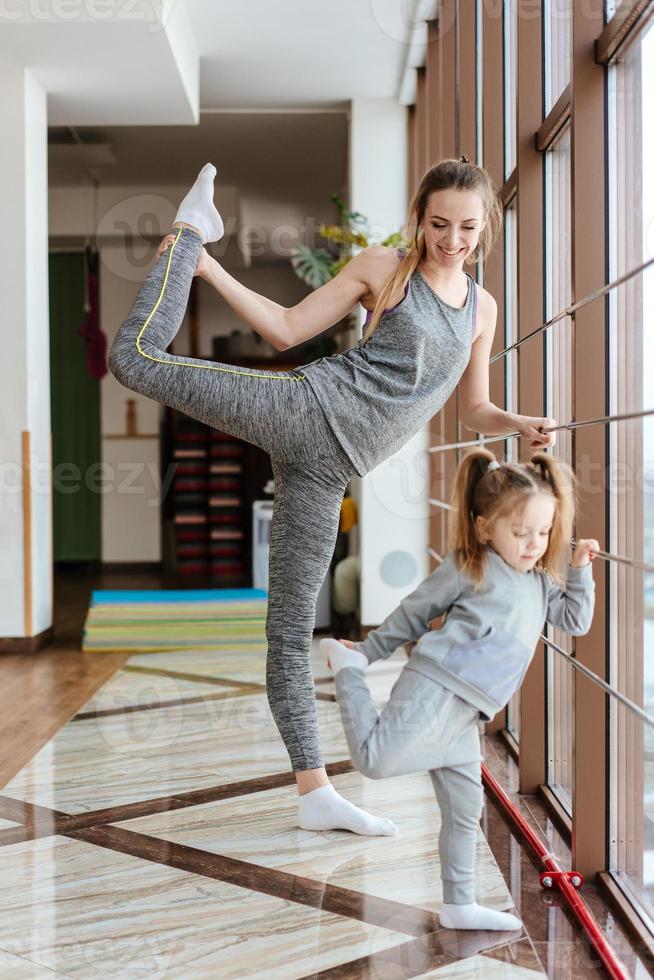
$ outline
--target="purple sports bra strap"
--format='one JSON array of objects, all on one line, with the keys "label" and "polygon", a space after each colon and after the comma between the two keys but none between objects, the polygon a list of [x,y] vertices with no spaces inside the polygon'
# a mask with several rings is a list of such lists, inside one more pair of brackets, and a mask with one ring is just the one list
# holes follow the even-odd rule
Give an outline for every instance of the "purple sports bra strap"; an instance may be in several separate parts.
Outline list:
[{"label": "purple sports bra strap", "polygon": [[473,280],[473,286],[474,290],[473,295],[473,337],[476,331],[477,317],[477,310],[478,288],[476,281]]}]

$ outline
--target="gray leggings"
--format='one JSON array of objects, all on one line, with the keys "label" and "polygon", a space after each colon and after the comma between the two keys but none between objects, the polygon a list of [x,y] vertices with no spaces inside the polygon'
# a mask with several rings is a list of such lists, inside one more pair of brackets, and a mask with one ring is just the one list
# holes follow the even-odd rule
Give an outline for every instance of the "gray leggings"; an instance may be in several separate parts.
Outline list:
[{"label": "gray leggings", "polygon": [[467,904],[475,901],[474,873],[476,844],[483,801],[480,764],[482,760],[477,722],[479,715],[478,710],[435,681],[412,669],[409,662],[402,670],[381,713],[375,707],[362,670],[352,667],[343,668],[335,676],[336,694],[352,761],[358,770],[370,778],[376,779],[429,770],[441,813],[439,848],[444,903]]},{"label": "gray leggings", "polygon": [[290,757],[293,771],[323,767],[314,689],[309,657],[317,598],[333,556],[343,496],[355,470],[332,431],[312,390],[299,374],[244,368],[165,353],[181,325],[202,245],[201,239],[189,229],[178,229],[174,243],[161,255],[147,276],[109,352],[109,369],[121,384],[219,430],[256,445],[270,454],[275,483],[275,492],[269,556],[269,594],[266,623],[267,651],[267,695],[272,713]]}]

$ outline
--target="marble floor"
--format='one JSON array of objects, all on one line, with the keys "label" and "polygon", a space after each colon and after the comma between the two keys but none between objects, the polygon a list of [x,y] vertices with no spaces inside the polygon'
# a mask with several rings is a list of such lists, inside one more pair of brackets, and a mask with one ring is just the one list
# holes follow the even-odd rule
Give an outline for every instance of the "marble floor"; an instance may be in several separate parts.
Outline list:
[{"label": "marble floor", "polygon": [[[511,977],[580,977],[601,975],[601,969],[560,907],[545,908],[536,870],[491,803],[486,805],[477,840],[477,900],[496,909],[518,908],[526,928],[509,933],[442,930],[436,917],[442,901],[438,857],[439,813],[428,773],[371,781],[354,770],[350,762],[331,677],[319,657],[316,638],[311,652],[322,744],[331,781],[349,800],[399,824],[398,838],[367,838],[344,831],[313,833],[296,827],[296,785],[265,695],[265,655],[201,651],[131,656],[0,790],[0,891],[4,899],[0,928],[0,977],[306,978]],[[375,701],[381,708],[406,658],[400,650],[391,660],[372,665],[367,676]],[[488,764],[510,785],[510,763],[492,739],[482,738]],[[648,974],[623,940],[635,977]],[[557,929],[554,944],[547,928]]]}]

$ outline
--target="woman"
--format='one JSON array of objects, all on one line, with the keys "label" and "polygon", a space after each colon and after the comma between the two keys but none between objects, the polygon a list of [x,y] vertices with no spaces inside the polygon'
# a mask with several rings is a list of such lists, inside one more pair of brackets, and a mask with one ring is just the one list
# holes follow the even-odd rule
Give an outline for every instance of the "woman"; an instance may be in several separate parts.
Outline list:
[{"label": "woman", "polygon": [[[512,415],[488,402],[488,364],[496,323],[496,303],[462,267],[475,261],[481,246],[487,256],[502,221],[501,204],[489,174],[464,159],[442,161],[426,172],[412,200],[408,230],[411,245],[406,253],[374,245],[360,252],[333,279],[288,309],[239,284],[202,247],[223,235],[223,223],[213,204],[214,167],[207,163],[180,206],[170,235],[161,242],[157,258],[112,346],[108,366],[122,384],[209,425],[257,445],[270,454],[275,483],[269,566],[267,693],[270,708],[288,752],[299,791],[298,825],[307,830],[347,829],[362,835],[394,834],[398,830],[391,821],[369,815],[340,796],[327,779],[320,747],[313,678],[309,658],[317,597],[333,555],[342,498],[352,476],[364,475],[408,441],[443,405],[458,384],[462,423],[472,431],[495,435],[518,431],[536,448],[554,444],[554,437],[538,430],[555,420]],[[281,350],[294,347],[339,321],[359,301],[370,313],[363,339],[349,350],[287,372],[248,369],[165,353],[183,321],[192,279],[197,274],[213,285],[242,321]]]}]

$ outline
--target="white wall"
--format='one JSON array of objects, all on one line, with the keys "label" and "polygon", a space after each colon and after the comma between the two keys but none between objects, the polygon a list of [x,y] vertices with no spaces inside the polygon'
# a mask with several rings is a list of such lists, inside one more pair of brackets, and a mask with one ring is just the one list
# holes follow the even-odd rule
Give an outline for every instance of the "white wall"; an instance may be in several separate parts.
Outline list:
[{"label": "white wall", "polygon": [[[17,637],[39,634],[52,624],[51,561],[50,416],[47,201],[47,126],[46,93],[30,72],[16,65],[0,64],[0,128],[4,137],[0,162],[0,185],[7,190],[2,201],[3,234],[0,244],[0,294],[2,298],[2,357],[0,361],[0,462],[2,466],[0,493],[0,637]],[[21,472],[22,432],[29,432],[30,446],[31,493],[27,494]],[[24,504],[30,504],[30,527],[24,525]],[[31,623],[25,611],[31,595]],[[31,551],[26,554],[24,547],[31,534]]]},{"label": "white wall", "polygon": [[[407,593],[413,590],[429,571],[427,553],[429,510],[428,500],[429,472],[426,455],[428,436],[425,428],[419,432],[400,450],[360,480],[354,480],[359,506],[359,527],[358,544],[361,560],[361,588],[360,605],[362,625],[377,626]],[[407,157],[407,131],[406,108],[390,100],[353,100],[351,110],[350,155],[350,203],[352,208],[367,215],[371,222],[371,237],[375,242],[404,226],[406,219]],[[360,311],[360,328],[366,314]],[[398,584],[389,584],[389,578]]]},{"label": "white wall", "polygon": [[[161,559],[160,508],[154,505],[158,475],[160,419],[164,410],[158,403],[128,390],[108,374],[101,383],[102,452],[107,481],[102,500],[102,556],[104,561],[155,561]],[[66,241],[77,242],[97,226],[100,251],[101,326],[110,346],[154,260],[153,246],[141,241],[124,241],[124,235],[155,227],[163,235],[171,228],[178,202],[187,188],[169,187],[102,187],[95,205],[90,187],[52,189],[50,205],[50,236],[64,250]],[[244,228],[261,228],[265,250],[263,261],[273,253],[277,261],[246,266],[243,259],[245,241],[228,245],[224,267],[247,287],[287,307],[299,302],[310,290],[295,274],[288,259],[283,258],[283,248],[308,226],[313,227],[336,219],[328,192],[300,195],[300,200],[286,201],[239,195],[234,187],[219,187],[215,199],[227,226],[237,238]],[[210,285],[198,279],[199,357],[211,357],[213,336],[252,332]],[[125,432],[126,400],[135,399],[138,433],[155,435],[156,439],[107,439]],[[174,342],[175,354],[190,356],[189,320],[186,316]],[[125,474],[131,474],[128,489],[125,485]],[[137,477],[133,467],[141,463]]]},{"label": "white wall", "polygon": [[[112,478],[112,490],[103,495],[102,554],[103,561],[156,561],[161,559],[161,518],[157,487],[159,479],[159,430],[163,409],[157,402],[128,390],[109,373],[101,383],[103,459]],[[101,249],[101,324],[110,344],[129,310],[138,289],[138,284],[127,280],[116,272],[116,266],[124,255],[123,245]],[[210,357],[212,336],[229,334],[234,328],[245,334],[252,333],[236,316],[219,294],[208,284],[199,281],[198,313],[200,328],[200,357]],[[232,272],[244,285],[284,305],[292,305],[306,293],[306,289],[290,268],[283,266],[262,266]],[[134,399],[139,433],[153,433],[157,438],[151,440],[109,439],[105,435],[124,433],[127,399]],[[174,342],[175,354],[190,356],[189,316],[186,316]],[[128,489],[120,489],[122,478],[129,473],[134,474]],[[142,273],[144,279],[149,266]]]}]

